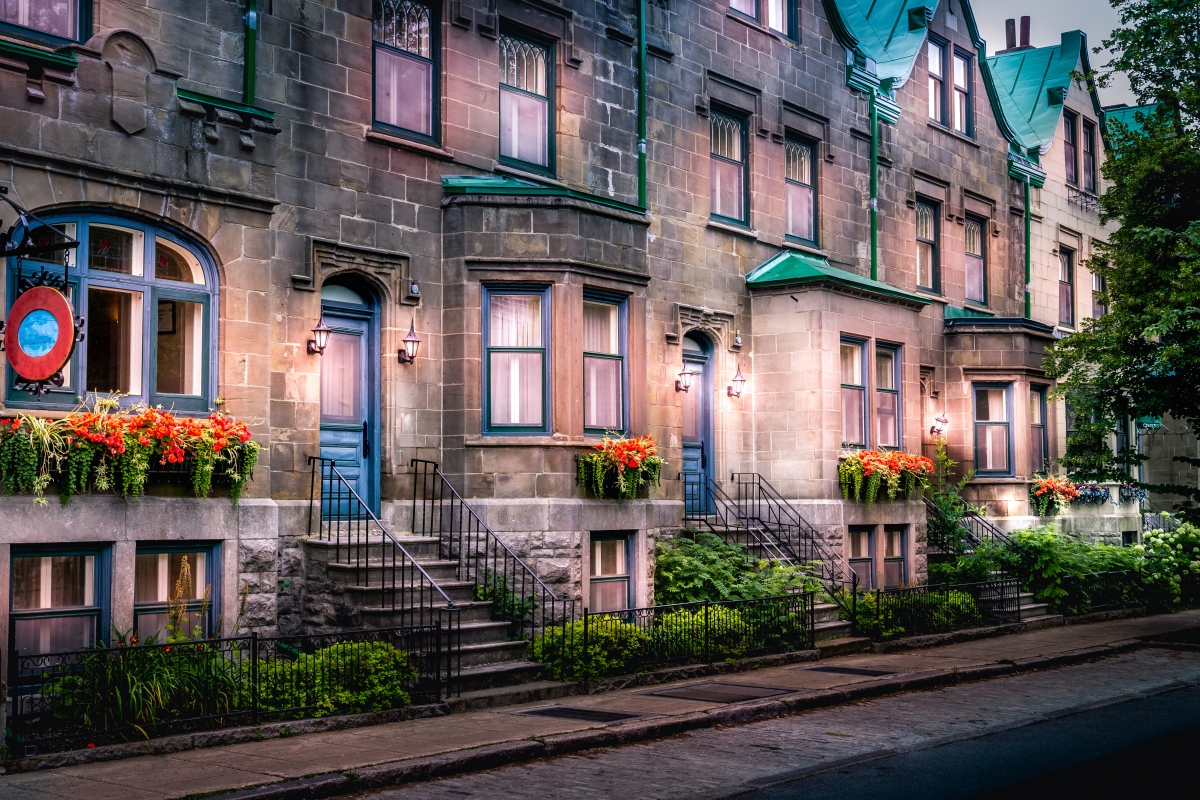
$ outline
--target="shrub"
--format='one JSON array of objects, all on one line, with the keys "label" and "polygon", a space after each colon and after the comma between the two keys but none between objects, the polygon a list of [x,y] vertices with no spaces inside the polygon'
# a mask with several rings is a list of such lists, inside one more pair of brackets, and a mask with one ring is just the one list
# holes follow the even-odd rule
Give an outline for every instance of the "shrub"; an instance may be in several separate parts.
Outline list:
[{"label": "shrub", "polygon": [[627,674],[635,671],[645,659],[650,647],[650,635],[638,626],[615,618],[602,616],[589,619],[587,635],[587,653],[584,652],[584,622],[580,621],[546,629],[544,633],[534,639],[531,648],[531,657],[545,666],[548,677],[554,680],[595,681],[612,674]]},{"label": "shrub", "polygon": [[798,591],[817,591],[822,587],[815,568],[802,566],[787,566],[765,560],[753,559],[744,547],[726,542],[712,533],[697,532],[694,540],[682,537],[656,543],[655,592],[656,602],[663,604],[750,599],[779,596]]},{"label": "shrub", "polygon": [[285,712],[295,709],[313,710],[312,716],[377,712],[411,704],[409,689],[416,683],[417,671],[408,655],[397,650],[386,642],[343,642],[291,660],[276,659],[259,663],[258,705],[261,710]]},{"label": "shrub", "polygon": [[705,634],[706,622],[706,609],[702,607],[691,610],[686,609],[670,612],[659,617],[651,630],[652,646],[655,656],[664,660],[708,655],[719,658],[741,658],[752,648],[745,619],[738,609],[717,605],[707,607],[707,638]]},{"label": "shrub", "polygon": [[1172,531],[1153,531],[1146,534],[1142,545],[1131,548],[1144,554],[1145,564],[1143,569],[1148,599],[1155,606],[1171,610],[1200,602],[1197,590],[1200,580],[1200,528],[1190,523],[1184,523]]}]

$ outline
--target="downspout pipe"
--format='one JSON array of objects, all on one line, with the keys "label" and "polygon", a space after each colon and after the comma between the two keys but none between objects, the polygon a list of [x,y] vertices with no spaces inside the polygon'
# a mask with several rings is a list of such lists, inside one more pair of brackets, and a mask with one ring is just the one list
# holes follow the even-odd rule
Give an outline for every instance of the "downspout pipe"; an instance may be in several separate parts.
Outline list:
[{"label": "downspout pipe", "polygon": [[1031,260],[1031,186],[1030,177],[1026,174],[1024,182],[1024,238],[1025,290],[1024,297],[1025,301],[1024,312],[1026,320],[1031,318],[1031,283],[1032,277]]},{"label": "downspout pipe", "polygon": [[638,176],[638,194],[637,207],[644,213],[647,208],[647,105],[646,99],[647,85],[647,18],[646,0],[638,0],[639,17],[637,62],[638,66],[637,140]]},{"label": "downspout pipe", "polygon": [[255,106],[256,90],[256,54],[258,22],[258,0],[247,0],[247,10],[245,16],[244,67],[243,94],[243,105]]},{"label": "downspout pipe", "polygon": [[869,106],[871,133],[870,142],[870,192],[869,209],[870,231],[870,278],[878,281],[878,183],[879,135],[879,115],[877,101],[877,91],[870,91],[869,96]]}]

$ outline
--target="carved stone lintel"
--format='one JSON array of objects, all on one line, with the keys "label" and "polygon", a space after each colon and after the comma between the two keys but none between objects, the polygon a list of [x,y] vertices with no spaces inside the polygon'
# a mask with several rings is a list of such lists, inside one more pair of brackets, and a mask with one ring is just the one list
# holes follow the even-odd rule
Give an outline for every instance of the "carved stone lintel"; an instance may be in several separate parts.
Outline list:
[{"label": "carved stone lintel", "polygon": [[474,10],[462,2],[462,0],[452,0],[450,4],[450,21],[452,25],[463,29],[470,30],[474,22]]},{"label": "carved stone lintel", "polygon": [[291,275],[294,288],[307,291],[317,291],[326,277],[338,272],[354,270],[370,275],[387,287],[398,305],[418,305],[420,300],[420,293],[411,291],[414,284],[411,272],[411,259],[408,254],[346,244],[310,236],[310,258],[305,272]]},{"label": "carved stone lintel", "polygon": [[735,341],[737,328],[735,327],[736,317],[734,313],[676,303],[674,307],[672,325],[665,337],[668,344],[679,344],[687,331],[697,329],[709,334],[717,345],[724,341],[729,351],[738,352],[742,349],[742,344]]}]

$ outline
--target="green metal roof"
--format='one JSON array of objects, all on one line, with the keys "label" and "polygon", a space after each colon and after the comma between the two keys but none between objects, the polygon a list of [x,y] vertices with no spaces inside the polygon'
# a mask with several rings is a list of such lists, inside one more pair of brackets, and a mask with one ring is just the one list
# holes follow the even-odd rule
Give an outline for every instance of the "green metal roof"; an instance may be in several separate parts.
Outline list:
[{"label": "green metal roof", "polygon": [[1117,122],[1123,125],[1132,133],[1138,133],[1143,128],[1137,118],[1138,113],[1148,116],[1153,115],[1158,107],[1157,103],[1139,106],[1112,107],[1105,109],[1105,117],[1108,122]]},{"label": "green metal roof", "polygon": [[515,194],[524,195],[545,194],[550,195],[562,193],[560,189],[531,181],[503,175],[491,174],[487,175],[456,175],[443,177],[443,191],[447,194],[472,194],[476,193],[495,194]]},{"label": "green metal roof", "polygon": [[825,0],[827,16],[843,44],[875,62],[875,71],[880,81],[903,83],[907,78],[925,39],[928,23],[940,0]]},{"label": "green metal roof", "polygon": [[764,288],[824,283],[860,292],[920,305],[928,305],[932,302],[925,297],[900,290],[885,283],[830,266],[825,257],[797,251],[785,250],[750,272],[746,279],[748,288]]},{"label": "green metal roof", "polygon": [[[1082,58],[1084,71],[1088,71],[1086,34],[1078,30],[1063,33],[1059,45],[1003,53],[987,59],[997,91],[1002,113],[1018,144],[1027,152],[1044,150],[1052,143],[1063,108],[1063,103],[1072,83],[1071,73],[1079,67]],[[1093,101],[1099,110],[1098,102],[1094,96]]]}]

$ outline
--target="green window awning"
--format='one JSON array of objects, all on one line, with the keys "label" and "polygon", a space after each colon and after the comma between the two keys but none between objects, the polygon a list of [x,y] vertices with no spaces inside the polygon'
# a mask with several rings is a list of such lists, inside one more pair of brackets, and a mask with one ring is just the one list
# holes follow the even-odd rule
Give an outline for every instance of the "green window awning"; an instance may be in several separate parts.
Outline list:
[{"label": "green window awning", "polygon": [[746,279],[748,288],[753,289],[821,284],[859,295],[867,295],[912,305],[926,306],[932,303],[930,299],[848,271],[832,267],[825,257],[814,254],[785,250],[750,272]]}]

